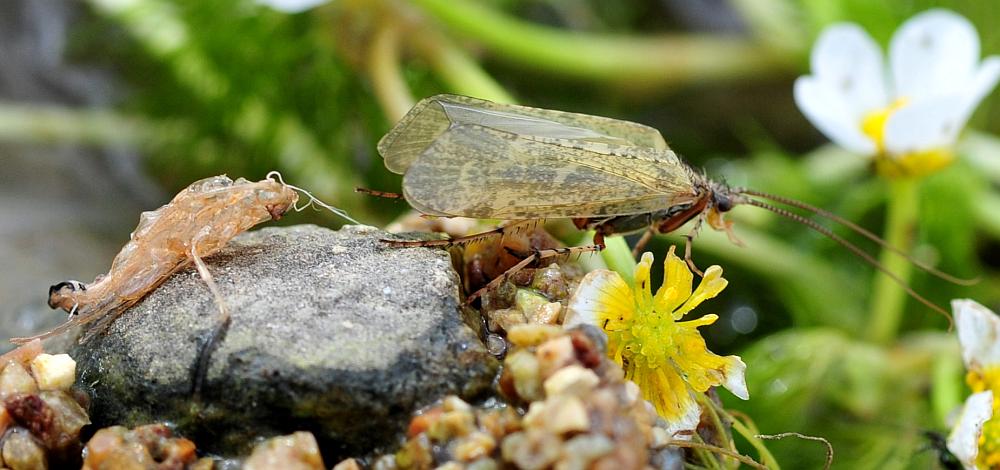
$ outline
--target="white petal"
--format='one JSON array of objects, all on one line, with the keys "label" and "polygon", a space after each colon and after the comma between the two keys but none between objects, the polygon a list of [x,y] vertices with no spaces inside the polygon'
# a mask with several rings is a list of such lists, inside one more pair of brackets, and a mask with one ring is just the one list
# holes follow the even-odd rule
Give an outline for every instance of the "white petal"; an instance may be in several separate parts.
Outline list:
[{"label": "white petal", "polygon": [[886,72],[880,47],[865,31],[855,24],[838,24],[829,27],[824,30],[814,46],[811,57],[812,76],[817,80],[838,100],[842,100],[844,108],[852,115],[855,122],[860,123],[861,118],[870,111],[884,107],[890,103],[887,94]]},{"label": "white petal", "polygon": [[745,372],[746,366],[742,359],[737,356],[728,356],[728,358],[732,358],[736,360],[732,363],[733,367],[728,369],[724,372],[725,380],[724,387],[740,399],[745,400],[749,400],[749,395],[745,378]]},{"label": "white petal", "polygon": [[610,270],[598,269],[587,274],[580,283],[569,302],[563,324],[564,328],[568,329],[581,324],[588,324],[601,328],[597,321],[598,316],[610,311],[614,311],[622,305],[631,306],[632,302],[630,289],[621,276]]},{"label": "white petal", "polygon": [[875,154],[876,144],[861,131],[861,116],[856,115],[854,111],[848,108],[842,96],[837,95],[830,87],[825,85],[812,76],[803,76],[796,80],[794,88],[794,97],[799,108],[812,124],[832,141],[842,147],[854,153],[865,155]]},{"label": "white petal", "polygon": [[[687,407],[682,411],[682,415],[676,420],[667,420],[666,433],[674,439],[683,440],[690,440],[697,428],[700,421],[701,413],[701,409],[693,395],[691,396]],[[690,389],[684,393],[691,394]]]},{"label": "white petal", "polygon": [[921,99],[960,91],[976,70],[979,59],[980,47],[978,35],[973,25],[964,17],[948,10],[934,9],[915,16],[903,24],[894,35],[890,44],[889,55],[896,96],[912,99]]},{"label": "white petal", "polygon": [[959,116],[960,120],[960,124],[963,129],[966,123],[982,100],[992,92],[1000,79],[1000,56],[990,56],[984,60],[968,83],[964,86],[962,91],[965,95],[964,102],[964,108]]},{"label": "white petal", "polygon": [[885,148],[888,154],[898,156],[915,152],[953,146],[964,124],[962,114],[966,108],[963,96],[958,95],[936,97],[909,104],[890,115],[885,125],[884,140]]},{"label": "white petal", "polygon": [[330,0],[257,0],[258,3],[268,6],[274,9],[288,13],[298,13],[307,10],[325,3]]},{"label": "white petal", "polygon": [[985,367],[1000,365],[1000,317],[982,305],[970,299],[954,299],[952,303],[952,308],[955,319],[957,332],[966,368],[972,371],[981,371]]},{"label": "white petal", "polygon": [[974,469],[979,447],[979,441],[985,422],[991,418],[993,413],[993,391],[987,390],[970,396],[964,404],[961,415],[955,427],[947,438],[947,447],[967,469]]}]

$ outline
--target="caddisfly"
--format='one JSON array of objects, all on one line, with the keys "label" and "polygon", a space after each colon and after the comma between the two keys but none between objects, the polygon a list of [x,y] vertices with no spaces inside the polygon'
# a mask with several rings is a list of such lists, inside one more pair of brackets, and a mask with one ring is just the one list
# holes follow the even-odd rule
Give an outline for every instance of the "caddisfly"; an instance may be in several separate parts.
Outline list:
[{"label": "caddisfly", "polygon": [[[710,179],[688,166],[670,149],[657,129],[631,122],[574,113],[495,103],[463,96],[437,95],[418,102],[379,143],[378,149],[390,171],[403,175],[403,197],[419,212],[432,216],[504,219],[508,224],[495,230],[448,240],[416,241],[385,241],[392,246],[447,246],[504,236],[507,231],[521,229],[530,219],[571,218],[577,228],[595,230],[593,245],[568,248],[531,249],[521,262],[508,270],[508,275],[543,258],[602,250],[605,236],[646,230],[635,251],[655,233],[669,233],[694,220],[686,239],[685,259],[693,271],[700,273],[691,260],[691,242],[705,220],[713,228],[726,231],[732,241],[739,244],[723,214],[740,204],[752,205],[802,223],[841,244],[903,286],[912,297],[946,316],[944,310],[925,299],[857,246],[814,221],[771,204],[767,200],[805,210],[836,222],[904,257],[931,274],[956,283],[967,283],[914,260],[867,230],[829,212],[798,201],[743,188],[732,188]],[[506,278],[502,275],[469,297],[470,301]]]},{"label": "caddisfly", "polygon": [[316,203],[353,222],[346,214],[319,201],[306,191],[284,183],[279,173],[271,172],[262,181],[254,182],[241,178],[234,181],[224,175],[207,178],[194,182],[175,196],[169,203],[153,211],[143,212],[138,225],[130,236],[130,240],[115,257],[108,273],[97,277],[92,283],[86,284],[76,281],[64,281],[50,287],[48,302],[50,307],[63,309],[69,313],[69,320],[50,331],[32,337],[11,339],[14,344],[22,344],[35,339],[44,339],[81,325],[92,325],[80,338],[81,343],[103,329],[120,314],[164,282],[169,276],[193,263],[215,298],[221,314],[223,326],[228,324],[229,314],[222,296],[202,259],[216,252],[237,235],[260,223],[278,219],[290,209],[300,211],[309,205],[297,207],[298,191],[308,196],[311,204]]}]

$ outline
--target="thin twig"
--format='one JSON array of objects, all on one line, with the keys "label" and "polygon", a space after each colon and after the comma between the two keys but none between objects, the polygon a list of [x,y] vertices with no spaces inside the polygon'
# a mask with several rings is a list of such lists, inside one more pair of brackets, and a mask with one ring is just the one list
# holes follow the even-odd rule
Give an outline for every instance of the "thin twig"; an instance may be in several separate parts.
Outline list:
[{"label": "thin twig", "polygon": [[724,448],[708,444],[681,440],[671,440],[666,443],[672,446],[707,450],[712,452],[730,457],[752,467],[764,470],[769,470],[766,466],[756,461],[751,458],[729,450]]},{"label": "thin twig", "polygon": [[770,440],[778,440],[790,437],[796,437],[801,439],[821,442],[825,444],[826,448],[826,461],[824,466],[824,470],[828,470],[832,465],[834,454],[834,450],[832,444],[826,439],[822,437],[810,436],[795,432],[785,432],[780,434],[769,435],[759,434],[755,436],[756,438]]}]

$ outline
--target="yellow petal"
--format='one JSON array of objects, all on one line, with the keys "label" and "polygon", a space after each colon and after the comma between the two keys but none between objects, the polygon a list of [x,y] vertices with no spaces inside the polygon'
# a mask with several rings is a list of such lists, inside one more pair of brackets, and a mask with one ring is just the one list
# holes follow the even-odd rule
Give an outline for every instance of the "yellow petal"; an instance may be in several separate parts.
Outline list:
[{"label": "yellow petal", "polygon": [[685,262],[675,255],[675,247],[671,245],[664,262],[664,282],[658,290],[654,299],[654,310],[664,314],[672,312],[679,306],[691,295],[693,276]]},{"label": "yellow petal", "polygon": [[695,327],[712,323],[718,318],[714,315],[706,315],[705,317],[692,321],[678,323],[674,338],[676,353],[671,355],[671,359],[681,374],[695,391],[702,392],[713,386],[723,386],[742,399],[748,399],[748,393],[745,381],[745,365],[738,356],[719,356],[708,350],[704,340]]},{"label": "yellow petal", "polygon": [[695,430],[700,420],[701,411],[692,391],[679,374],[671,367],[645,367],[643,363],[633,367],[631,378],[639,386],[644,398],[652,403],[656,409],[658,414],[666,420],[668,424],[667,431],[672,437],[682,437],[684,433]]},{"label": "yellow petal", "polygon": [[620,275],[612,271],[600,269],[588,273],[581,282],[568,303],[566,316],[563,324],[566,329],[584,323],[593,325],[608,331],[617,331],[627,328],[634,315],[635,309],[632,291],[628,285]]},{"label": "yellow petal", "polygon": [[650,280],[650,272],[653,260],[653,255],[649,252],[644,252],[634,271],[634,288],[633,290],[636,310],[641,313],[651,312],[652,308],[652,298]]},{"label": "yellow petal", "polygon": [[674,318],[678,319],[698,306],[704,301],[715,297],[727,286],[728,281],[722,277],[722,268],[717,265],[712,265],[705,271],[704,276],[692,295],[687,300],[674,314]]}]

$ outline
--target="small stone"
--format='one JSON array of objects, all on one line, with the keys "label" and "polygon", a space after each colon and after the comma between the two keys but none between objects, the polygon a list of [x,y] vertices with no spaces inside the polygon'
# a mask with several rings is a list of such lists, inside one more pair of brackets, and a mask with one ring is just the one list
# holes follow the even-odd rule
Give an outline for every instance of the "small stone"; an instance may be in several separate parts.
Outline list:
[{"label": "small stone", "polygon": [[436,467],[435,466],[435,470],[464,470],[464,466],[454,461],[450,461]]},{"label": "small stone", "polygon": [[519,325],[527,323],[527,318],[521,310],[512,308],[495,310],[488,313],[489,321],[489,326],[492,331],[502,331],[509,332],[515,325]]},{"label": "small stone", "polygon": [[59,354],[55,355],[45,354],[40,354],[31,361],[31,369],[38,386],[42,390],[67,390],[72,386],[75,381],[76,371],[76,361],[67,354]]},{"label": "small stone", "polygon": [[[432,444],[429,435],[426,433],[415,436],[414,438],[408,439],[401,449],[397,452],[392,461],[392,468],[409,469],[428,469],[434,464],[435,458],[432,451],[435,446]],[[374,469],[379,470],[379,461],[375,462]]]},{"label": "small stone", "polygon": [[590,422],[587,410],[583,403],[579,398],[572,396],[558,396],[549,399],[544,402],[533,402],[524,418],[525,426],[529,428],[544,429],[554,434],[562,434],[570,432],[585,431],[589,430]]},{"label": "small stone", "polygon": [[496,441],[492,436],[486,433],[477,431],[469,434],[469,435],[457,441],[454,445],[452,452],[454,456],[457,460],[468,462],[487,456],[496,448]]},{"label": "small stone", "polygon": [[47,461],[44,448],[36,441],[26,429],[20,428],[15,428],[8,433],[4,438],[2,452],[3,461],[6,467],[15,470],[44,470],[48,468]]},{"label": "small stone", "polygon": [[445,412],[430,432],[431,436],[436,440],[443,441],[456,437],[466,436],[475,429],[475,417],[471,411],[468,410],[464,411],[457,411]]},{"label": "small stone", "polygon": [[308,432],[301,431],[285,436],[281,436],[269,439],[256,447],[251,455],[244,464],[243,470],[266,470],[280,468],[287,470],[321,470],[325,469],[319,450],[318,445],[313,435]]},{"label": "small stone", "polygon": [[670,436],[665,429],[658,427],[653,427],[651,431],[651,440],[650,447],[653,449],[658,449],[667,445],[671,440]]},{"label": "small stone", "polygon": [[531,287],[537,290],[550,299],[564,299],[569,296],[569,292],[567,282],[560,265],[553,263],[546,268],[536,270],[532,282]]},{"label": "small stone", "polygon": [[560,457],[561,441],[558,437],[543,431],[525,431],[511,434],[504,439],[501,445],[501,452],[503,459],[514,464],[518,468],[522,470],[541,470],[552,464]]},{"label": "small stone", "polygon": [[523,312],[526,318],[531,319],[537,315],[537,311],[549,303],[549,300],[545,297],[529,289],[518,289],[515,295],[515,305],[519,310]]},{"label": "small stone", "polygon": [[638,400],[641,395],[641,391],[637,384],[636,384],[630,380],[624,382],[625,400],[625,404],[630,405],[634,403]]},{"label": "small stone", "polygon": [[334,466],[332,470],[362,470],[360,466],[354,458],[348,458],[343,460]]},{"label": "small stone", "polygon": [[173,437],[170,429],[161,423],[136,427],[133,431],[121,426],[115,426],[98,430],[87,444],[82,470],[116,470],[120,469],[133,470],[142,470],[152,468],[187,468],[198,460],[194,443],[187,439]]},{"label": "small stone", "polygon": [[590,392],[600,381],[596,374],[591,370],[575,364],[574,364],[558,370],[542,383],[547,397],[562,394],[572,394],[577,396],[581,396]]},{"label": "small stone", "polygon": [[519,398],[528,401],[538,400],[542,398],[541,381],[539,375],[539,362],[534,354],[526,350],[519,350],[508,356],[505,362],[504,373],[510,373],[513,379],[514,388]]},{"label": "small stone", "polygon": [[554,325],[558,322],[562,309],[562,304],[558,302],[550,302],[536,309],[532,314],[528,316],[528,320],[530,323],[541,324]]},{"label": "small stone", "polygon": [[496,461],[492,458],[484,457],[468,464],[467,463],[466,470],[498,470],[498,465]]},{"label": "small stone", "polygon": [[54,418],[52,427],[47,438],[46,442],[50,448],[61,449],[77,442],[82,428],[90,423],[90,419],[85,411],[74,398],[64,391],[42,391],[39,396],[53,413]]},{"label": "small stone", "polygon": [[392,455],[383,455],[375,460],[372,464],[372,470],[394,470],[398,468],[396,461],[396,456]]},{"label": "small stone", "polygon": [[450,395],[444,399],[442,403],[442,407],[443,411],[447,412],[456,411],[467,412],[471,413],[472,407],[467,403],[456,395]]},{"label": "small stone", "polygon": [[566,442],[563,447],[563,459],[556,464],[555,470],[584,470],[588,468],[590,463],[597,458],[612,452],[615,448],[614,442],[606,436],[588,433],[576,436]]},{"label": "small stone", "polygon": [[0,374],[0,399],[5,399],[10,396],[17,394],[35,394],[38,390],[37,383],[24,366],[16,362],[9,362]]},{"label": "small stone", "polygon": [[555,372],[576,360],[576,356],[572,340],[569,336],[564,335],[547,341],[538,346],[536,353],[539,363],[540,372],[542,377],[548,377]]},{"label": "small stone", "polygon": [[552,338],[562,335],[563,331],[560,327],[548,325],[528,324],[522,325],[514,325],[508,331],[508,341],[517,346],[525,347],[536,346]]}]

